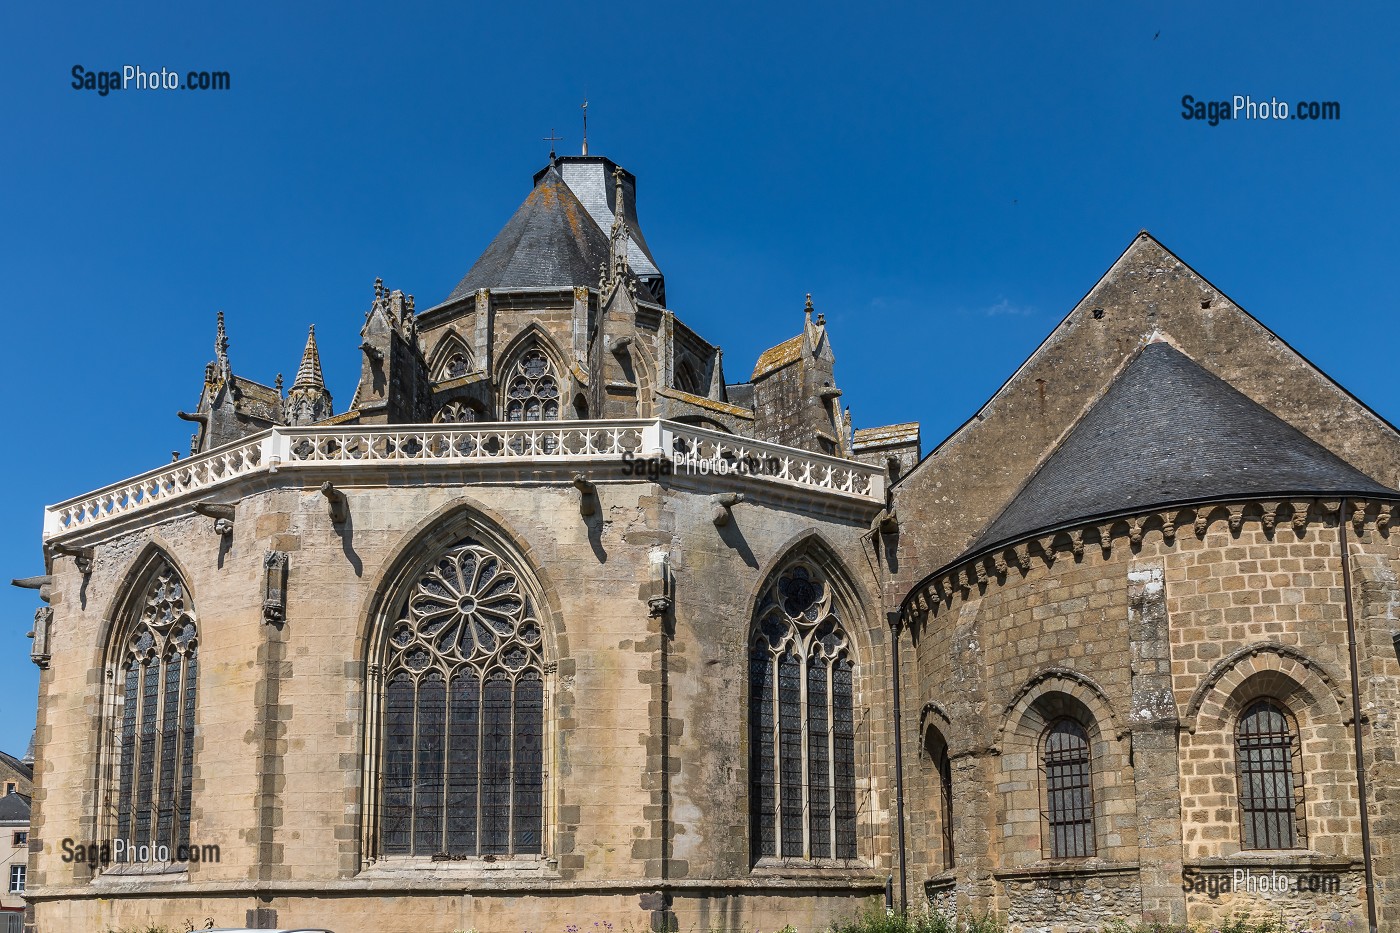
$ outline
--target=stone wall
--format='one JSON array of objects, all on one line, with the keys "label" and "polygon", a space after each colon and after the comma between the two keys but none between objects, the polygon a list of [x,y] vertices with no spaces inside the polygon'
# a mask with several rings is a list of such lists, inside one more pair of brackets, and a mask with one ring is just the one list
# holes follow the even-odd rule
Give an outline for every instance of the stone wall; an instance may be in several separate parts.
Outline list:
[{"label": "stone wall", "polygon": [[[1065,929],[1094,929],[1103,900],[1134,903],[1133,915],[1164,921],[1218,919],[1242,900],[1190,895],[1183,888],[1183,872],[1291,872],[1305,887],[1276,900],[1300,919],[1365,915],[1364,895],[1355,880],[1363,854],[1353,745],[1348,644],[1337,505],[1300,502],[1297,526],[1254,504],[1170,514],[1174,535],[1150,518],[1134,544],[1126,521],[1058,534],[1031,545],[1021,566],[962,568],[930,587],[911,620],[919,673],[907,708],[924,710],[908,773],[910,825],[921,838],[912,845],[910,883],[945,892],[954,884],[958,909],[997,909],[1026,929],[1050,929],[1055,908]],[[1394,536],[1375,525],[1380,506],[1371,503],[1353,530],[1363,670],[1367,761],[1371,782],[1372,843],[1382,904],[1396,884],[1386,795],[1394,795],[1396,653],[1391,637],[1400,604],[1394,573]],[[1234,732],[1243,709],[1256,697],[1272,698],[1294,718],[1303,794],[1301,849],[1242,852]],[[1091,742],[1096,851],[1091,859],[1053,859],[1047,848],[1044,793],[1037,741],[1051,720],[1068,714],[1088,727]],[[946,740],[953,763],[955,867],[945,871],[936,833],[944,817],[929,749]],[[1111,876],[1116,894],[1085,900],[1080,892]]]},{"label": "stone wall", "polygon": [[[607,920],[615,926],[720,916],[767,928],[853,913],[882,887],[893,864],[888,637],[869,563],[857,559],[875,506],[812,501],[750,483],[728,526],[715,527],[708,478],[676,477],[669,486],[624,479],[597,474],[599,509],[581,516],[578,490],[565,478],[461,488],[444,471],[421,485],[335,479],[348,498],[349,521],[333,525],[315,472],[284,471],[261,480],[239,501],[231,540],[220,539],[208,518],[153,509],[145,523],[120,526],[97,541],[92,573],[84,577],[69,558],[55,560],[53,661],[41,680],[33,876],[38,931],[98,929],[139,920],[181,926],[188,916],[238,926],[250,908],[275,909],[279,923],[324,923],[337,930],[537,930]],[[548,630],[545,856],[486,864],[407,866],[390,858],[371,863],[364,822],[366,666],[383,597],[406,565],[472,529],[485,529],[511,546],[547,598],[539,613]],[[862,870],[836,872],[799,865],[751,872],[747,820],[747,638],[756,593],[787,557],[816,552],[840,573],[849,598],[845,620],[858,655],[857,797]],[[90,873],[60,859],[62,839],[101,839],[99,742],[111,702],[105,648],[129,585],[157,547],[182,573],[199,623],[200,672],[191,839],[220,847],[220,857],[170,879]],[[263,557],[271,549],[290,555],[285,624],[263,622]],[[669,551],[676,608],[664,619],[649,615],[651,550]]]}]

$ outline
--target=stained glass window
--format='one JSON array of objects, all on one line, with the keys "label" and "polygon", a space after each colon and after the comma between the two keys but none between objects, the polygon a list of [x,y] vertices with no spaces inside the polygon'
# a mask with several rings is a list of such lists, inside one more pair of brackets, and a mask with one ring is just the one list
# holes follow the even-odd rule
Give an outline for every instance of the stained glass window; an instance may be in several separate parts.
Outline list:
[{"label": "stained glass window", "polygon": [[1244,849],[1289,849],[1299,846],[1297,816],[1301,808],[1300,782],[1295,782],[1294,768],[1296,737],[1286,714],[1270,700],[1258,700],[1249,707],[1239,721],[1235,738]]},{"label": "stained glass window", "polygon": [[382,842],[385,855],[496,856],[542,854],[544,701],[541,628],[515,566],[488,547],[470,538],[442,552],[420,572],[391,631],[387,663],[384,720]]},{"label": "stained glass window", "polygon": [[1087,732],[1081,724],[1071,719],[1061,719],[1051,725],[1044,736],[1043,766],[1047,795],[1047,809],[1050,843],[1050,856],[1056,858],[1089,857],[1095,853],[1091,758]]},{"label": "stained glass window", "polygon": [[193,606],[177,571],[162,558],[147,573],[132,625],[127,627],[117,680],[119,711],[115,719],[117,772],[112,802],[118,837],[137,845],[165,846],[173,858],[178,847],[189,842],[197,672],[197,630]]},{"label": "stained glass window", "polygon": [[750,658],[750,808],[752,844],[755,858],[856,859],[853,666],[850,645],[837,614],[830,585],[816,567],[802,562],[782,572],[760,600]]},{"label": "stained glass window", "polygon": [[537,349],[530,349],[521,355],[508,378],[504,408],[507,420],[511,422],[557,420],[560,415],[560,395],[557,378],[553,367],[545,354]]}]

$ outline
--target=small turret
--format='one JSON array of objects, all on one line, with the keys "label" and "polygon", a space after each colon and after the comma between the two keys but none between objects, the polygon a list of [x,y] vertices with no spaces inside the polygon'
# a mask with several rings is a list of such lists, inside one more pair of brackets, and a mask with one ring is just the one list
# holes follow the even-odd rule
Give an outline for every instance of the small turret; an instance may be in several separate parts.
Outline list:
[{"label": "small turret", "polygon": [[295,380],[283,403],[283,416],[286,424],[294,426],[314,424],[330,417],[333,413],[332,397],[325,385],[315,335],[314,325],[312,325]]},{"label": "small turret", "polygon": [[217,313],[215,359],[206,365],[202,392],[195,414],[179,413],[181,418],[198,423],[199,429],[192,438],[191,453],[203,452],[282,423],[282,409],[280,393],[268,386],[234,375],[228,353],[229,343],[223,311]]}]

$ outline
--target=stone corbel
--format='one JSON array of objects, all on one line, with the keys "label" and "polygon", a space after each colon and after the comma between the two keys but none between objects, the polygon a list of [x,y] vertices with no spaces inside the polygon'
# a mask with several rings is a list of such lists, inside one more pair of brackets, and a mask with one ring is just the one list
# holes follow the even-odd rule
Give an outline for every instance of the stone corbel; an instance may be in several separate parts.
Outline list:
[{"label": "stone corbel", "polygon": [[268,551],[265,555],[264,563],[265,573],[265,586],[263,606],[264,621],[269,624],[280,624],[286,620],[286,597],[289,562],[289,554],[283,551]]},{"label": "stone corbel", "polygon": [[235,505],[198,502],[192,505],[192,510],[198,514],[214,519],[214,532],[223,538],[232,535],[235,510]]},{"label": "stone corbel", "polygon": [[732,519],[732,509],[734,505],[744,501],[743,493],[735,493],[731,492],[710,496],[713,507],[712,521],[716,527],[722,527],[728,525]]},{"label": "stone corbel", "polygon": [[1387,533],[1391,522],[1392,506],[1388,503],[1381,503],[1379,511],[1376,520],[1376,528],[1383,534]]},{"label": "stone corbel", "polygon": [[74,557],[76,569],[85,576],[91,573],[95,550],[92,546],[80,547],[58,543],[54,543],[49,546],[54,554]]},{"label": "stone corbel", "polygon": [[585,477],[584,473],[574,473],[572,480],[573,484],[580,492],[580,514],[586,518],[595,514],[598,510],[599,500],[596,485]]},{"label": "stone corbel", "polygon": [[349,519],[347,498],[343,491],[336,488],[330,481],[325,481],[320,488],[320,492],[327,500],[330,517],[333,524],[342,525]]}]

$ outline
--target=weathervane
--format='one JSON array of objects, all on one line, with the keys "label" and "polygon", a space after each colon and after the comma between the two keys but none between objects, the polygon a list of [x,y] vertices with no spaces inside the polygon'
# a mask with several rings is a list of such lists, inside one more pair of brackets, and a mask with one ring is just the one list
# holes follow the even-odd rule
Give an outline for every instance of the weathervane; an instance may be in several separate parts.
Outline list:
[{"label": "weathervane", "polygon": [[583,126],[582,149],[582,155],[588,155],[587,132],[587,116],[588,102],[586,97],[581,108],[583,112]]}]

